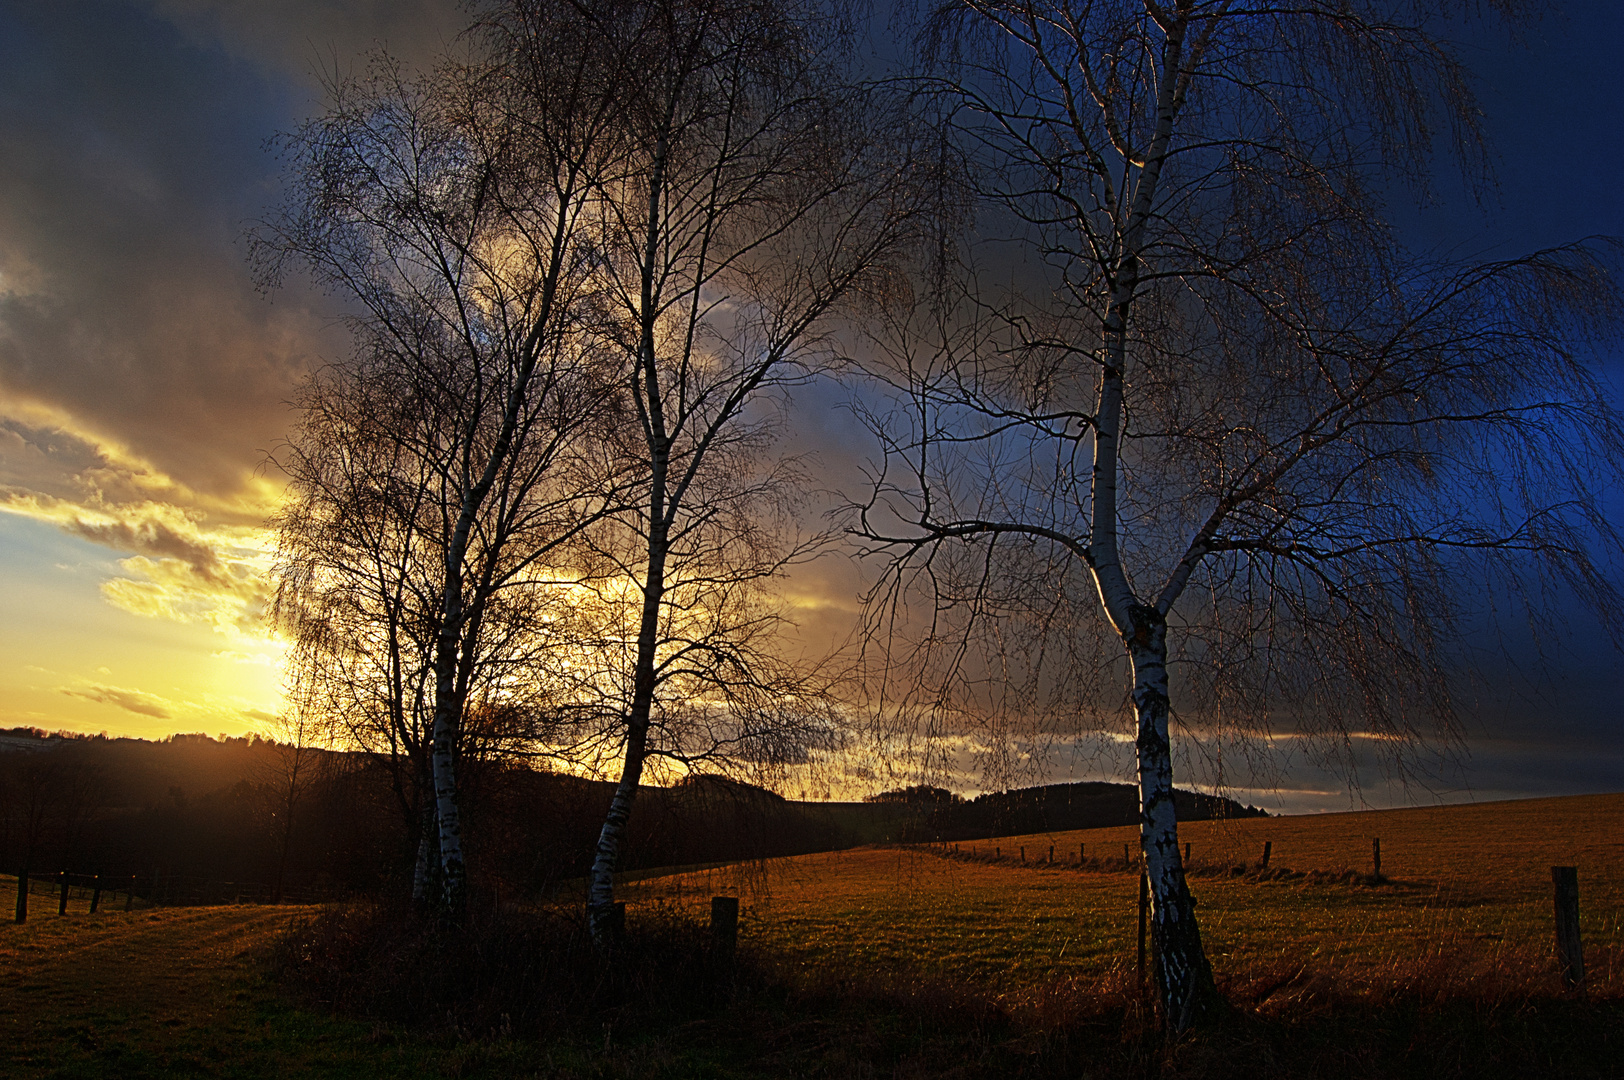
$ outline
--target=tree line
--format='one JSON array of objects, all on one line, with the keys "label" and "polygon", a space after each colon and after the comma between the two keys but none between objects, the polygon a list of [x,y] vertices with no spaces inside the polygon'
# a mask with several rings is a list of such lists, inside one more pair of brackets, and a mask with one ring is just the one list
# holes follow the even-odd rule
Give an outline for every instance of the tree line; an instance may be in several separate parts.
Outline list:
[{"label": "tree line", "polygon": [[294,710],[394,763],[401,806],[419,820],[418,891],[457,911],[466,880],[458,794],[460,761],[483,751],[532,754],[621,777],[592,871],[591,912],[600,932],[613,908],[611,876],[646,768],[677,775],[725,760],[767,777],[831,743],[831,704],[820,682],[781,658],[768,585],[824,539],[796,533],[799,469],[771,454],[777,396],[828,363],[835,314],[883,289],[911,218],[904,132],[887,95],[839,77],[831,18],[809,6],[557,4],[489,5],[441,67],[410,78],[384,56],[364,75],[332,84],[330,111],[288,138],[291,201],[256,237],[267,281],[296,263],[354,303],[355,353],[318,373],[303,390],[300,426],[281,458],[293,495],[280,520],[278,618],[295,644]]},{"label": "tree line", "polygon": [[[364,749],[387,768],[394,806],[415,840],[414,896],[454,916],[467,901],[464,783],[474,761],[524,759],[614,779],[589,873],[588,919],[600,948],[613,949],[613,874],[644,782],[725,770],[769,785],[863,745],[941,772],[964,747],[993,781],[1045,746],[1092,730],[1126,735],[1134,749],[1161,1013],[1175,1030],[1197,1023],[1218,1001],[1180,856],[1173,790],[1174,744],[1231,763],[1282,737],[1344,767],[1371,750],[1402,771],[1411,747],[1458,748],[1462,644],[1489,588],[1536,618],[1576,601],[1617,631],[1616,535],[1601,504],[1624,445],[1594,351],[1615,335],[1620,303],[1607,241],[1483,261],[1415,251],[1389,221],[1388,199],[1424,195],[1436,160],[1457,163],[1469,191],[1488,188],[1479,112],[1447,23],[1476,5],[1375,0],[957,0],[913,9],[908,60],[882,69],[859,62],[860,11],[806,0],[486,0],[437,66],[419,73],[380,53],[361,74],[330,78],[326,112],[284,138],[288,198],[253,234],[263,282],[305,272],[345,300],[355,348],[303,384],[298,425],[277,459],[292,484],[278,527],[276,620],[293,644],[289,711],[319,741]],[[861,630],[861,693],[794,655],[774,583],[846,533],[875,567]],[[873,466],[835,528],[804,524],[810,474],[779,442],[794,387],[824,376],[846,377],[876,441]]]},{"label": "tree line", "polygon": [[[969,799],[943,788],[920,784],[864,796],[864,802],[914,807],[920,812],[899,831],[898,839],[907,841],[944,842],[974,840],[1052,832],[1135,825],[1140,818],[1136,789],[1129,785],[1101,782],[1079,782],[986,792]],[[1267,812],[1225,797],[1175,788],[1175,808],[1179,822],[1267,817]]]},{"label": "tree line", "polygon": [[[24,729],[0,734],[0,872],[135,878],[138,895],[177,895],[178,885],[200,896],[270,902],[384,895],[408,888],[415,842],[408,820],[396,811],[388,763],[376,755],[319,750],[266,739],[179,735],[161,741],[64,735]],[[700,776],[648,792],[625,838],[621,869],[758,860],[903,838],[914,815],[894,808],[792,800],[724,777]],[[534,769],[512,761],[468,762],[460,796],[480,853],[469,887],[485,899],[546,897],[585,878],[594,857],[597,835],[615,789],[612,783]]]}]

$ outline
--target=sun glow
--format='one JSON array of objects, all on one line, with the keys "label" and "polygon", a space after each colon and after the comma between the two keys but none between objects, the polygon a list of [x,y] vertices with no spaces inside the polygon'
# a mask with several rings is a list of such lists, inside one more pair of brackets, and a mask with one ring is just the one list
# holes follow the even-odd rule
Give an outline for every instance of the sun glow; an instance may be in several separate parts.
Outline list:
[{"label": "sun glow", "polygon": [[0,669],[0,724],[151,737],[182,731],[243,734],[270,721],[281,706],[283,644],[266,625],[272,538],[264,523],[281,490],[264,476],[248,476],[229,497],[196,492],[128,451],[57,415],[7,404],[0,422],[7,444],[5,483],[0,488],[0,554],[7,568],[7,588],[0,593],[0,647],[13,662]]}]

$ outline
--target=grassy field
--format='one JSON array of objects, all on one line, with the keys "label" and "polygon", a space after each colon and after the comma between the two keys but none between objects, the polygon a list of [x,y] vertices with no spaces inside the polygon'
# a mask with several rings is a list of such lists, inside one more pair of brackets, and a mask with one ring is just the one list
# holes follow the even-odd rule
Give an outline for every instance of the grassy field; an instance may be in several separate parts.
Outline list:
[{"label": "grassy field", "polygon": [[[1213,963],[1244,998],[1291,973],[1298,984],[1316,974],[1373,986],[1415,986],[1449,977],[1504,989],[1554,990],[1550,866],[1577,865],[1580,873],[1582,922],[1592,994],[1624,994],[1624,794],[1431,808],[1181,825],[1192,851],[1192,886]],[[629,902],[699,908],[713,892],[740,895],[748,932],[770,951],[807,967],[846,963],[967,978],[1011,991],[1068,976],[1101,978],[1133,963],[1137,933],[1137,871],[1123,870],[1122,844],[1137,845],[1133,828],[1018,836],[942,849],[876,849],[808,856],[642,881],[625,891]],[[1381,838],[1383,882],[1370,881],[1371,839]],[[1265,840],[1272,845],[1269,871],[1257,870]],[[1080,844],[1088,862],[1076,866]]]},{"label": "grassy field", "polygon": [[[1239,1009],[1227,1027],[1164,1047],[1134,988],[1137,876],[1122,869],[1123,829],[1020,837],[944,850],[877,848],[646,878],[623,886],[633,929],[685,912],[702,920],[709,896],[729,891],[742,897],[744,982],[725,1000],[655,989],[670,1008],[640,1017],[616,994],[539,1042],[500,1025],[466,1026],[424,1009],[408,1021],[334,1016],[321,997],[272,982],[274,942],[317,909],[233,907],[122,910],[122,899],[89,916],[81,896],[61,918],[48,887],[35,894],[26,925],[0,924],[0,1077],[657,1077],[661,1078],[1119,1076],[1259,1079],[1304,1076],[1624,1076],[1624,933],[1624,795],[1484,805],[1185,826],[1205,935],[1224,989]],[[1551,961],[1550,864],[1579,866],[1590,1000],[1563,997]],[[386,954],[363,978],[415,978],[409,966]],[[1384,881],[1367,876],[1371,837],[1382,838]],[[1269,871],[1255,867],[1265,839],[1273,845]],[[14,881],[0,877],[0,906],[13,895]],[[485,937],[470,953],[516,938]],[[542,952],[518,966],[548,964]]]},{"label": "grassy field", "polygon": [[[498,1038],[462,1039],[417,1035],[300,1006],[266,979],[265,958],[272,943],[311,909],[233,906],[85,913],[83,905],[61,918],[36,895],[28,923],[0,925],[0,1078],[167,1080],[174,1077],[265,1078],[294,1077],[367,1078],[429,1078],[533,1074],[539,1056],[534,1048]],[[15,878],[0,877],[0,896],[14,897]]]}]

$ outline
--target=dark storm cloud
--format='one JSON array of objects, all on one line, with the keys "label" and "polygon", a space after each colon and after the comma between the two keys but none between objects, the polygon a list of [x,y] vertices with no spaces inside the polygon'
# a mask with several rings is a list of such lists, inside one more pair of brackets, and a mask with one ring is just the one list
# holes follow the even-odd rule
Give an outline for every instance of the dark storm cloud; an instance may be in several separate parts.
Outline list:
[{"label": "dark storm cloud", "polygon": [[1624,7],[1613,0],[1570,0],[1531,6],[1535,18],[1514,43],[1492,20],[1464,21],[1453,29],[1484,113],[1495,184],[1480,203],[1452,185],[1450,176],[1441,175],[1434,205],[1412,225],[1423,238],[1444,249],[1476,251],[1488,248],[1504,256],[1598,235],[1624,235],[1624,200],[1618,197],[1617,175],[1624,164],[1624,144],[1611,134],[1624,101],[1624,87],[1617,77],[1617,43],[1624,30]]},{"label": "dark storm cloud", "polygon": [[[241,234],[277,200],[279,164],[266,142],[320,108],[319,66],[344,67],[363,49],[398,40],[411,60],[430,53],[447,37],[417,4],[207,3],[182,0],[65,3],[0,0],[0,510],[25,515],[132,556],[101,590],[110,603],[135,613],[260,634],[264,595],[257,532],[275,503],[280,478],[263,470],[264,456],[285,434],[290,417],[285,402],[301,373],[347,348],[334,302],[294,285],[268,298],[258,292],[245,261]],[[162,719],[149,701],[102,698],[132,711]]]},{"label": "dark storm cloud", "polygon": [[286,426],[285,400],[291,380],[323,341],[320,317],[293,298],[273,306],[256,294],[235,239],[245,219],[272,197],[274,164],[260,146],[280,121],[281,95],[241,62],[191,44],[172,26],[127,7],[107,4],[22,5],[0,12],[0,291],[0,391],[12,411],[30,405],[59,416],[80,434],[126,448],[198,491],[222,493],[237,485]]},{"label": "dark storm cloud", "polygon": [[286,76],[309,78],[313,70],[336,63],[342,68],[365,52],[381,46],[410,64],[428,65],[462,29],[467,15],[454,0],[277,0],[144,0],[148,9],[172,22],[188,36],[211,47],[223,47],[237,56]]},{"label": "dark storm cloud", "polygon": [[65,525],[67,531],[89,541],[124,550],[178,560],[188,565],[199,578],[211,584],[222,585],[229,583],[227,571],[211,546],[181,534],[161,521],[132,522],[120,521],[101,523],[75,519]]}]

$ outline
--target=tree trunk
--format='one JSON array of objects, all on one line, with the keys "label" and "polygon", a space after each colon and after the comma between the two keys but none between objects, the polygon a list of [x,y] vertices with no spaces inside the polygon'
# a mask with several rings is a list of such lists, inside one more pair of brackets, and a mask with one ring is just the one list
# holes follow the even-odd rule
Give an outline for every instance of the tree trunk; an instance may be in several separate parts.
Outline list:
[{"label": "tree trunk", "polygon": [[308,764],[305,759],[307,752],[302,744],[303,734],[302,730],[295,733],[299,741],[285,754],[283,766],[284,797],[282,801],[282,825],[278,864],[272,902],[278,905],[282,903],[286,872],[289,859],[296,810],[301,794],[301,773],[305,771]]},{"label": "tree trunk", "polygon": [[279,858],[272,900],[273,905],[278,905],[282,903],[286,871],[290,852],[292,827],[290,820],[284,827],[281,839]]},{"label": "tree trunk", "polygon": [[588,904],[588,923],[594,944],[601,951],[610,952],[616,944],[614,938],[619,928],[615,919],[613,876],[632,808],[640,784],[641,754],[637,755],[636,765],[633,769],[632,755],[628,752],[628,758],[602,827],[590,877]]},{"label": "tree trunk", "polygon": [[465,495],[459,517],[445,557],[442,602],[435,654],[435,701],[431,740],[431,772],[438,843],[441,898],[447,915],[458,916],[465,900],[466,873],[461,840],[456,771],[456,752],[463,719],[463,703],[458,694],[457,673],[460,655],[468,645],[463,639],[465,612],[463,604],[464,562],[477,499],[471,494]]},{"label": "tree trunk", "polygon": [[424,793],[418,819],[418,843],[413,875],[412,898],[415,904],[428,901],[434,875],[434,868],[431,862],[433,855],[433,831],[435,827],[434,802],[426,796],[426,785],[421,786]]},{"label": "tree trunk", "polygon": [[648,195],[646,244],[640,274],[640,329],[637,378],[642,384],[642,410],[651,468],[648,509],[647,564],[634,673],[633,696],[626,719],[627,739],[622,775],[603,825],[589,880],[588,919],[594,943],[602,952],[611,950],[619,929],[613,896],[613,875],[643,770],[655,682],[655,666],[673,507],[667,504],[671,443],[666,424],[655,341],[657,249],[661,234],[661,207],[668,148],[667,135],[679,98],[672,95],[655,149]]},{"label": "tree trunk", "polygon": [[[613,876],[644,766],[655,679],[654,665],[658,638],[658,619],[664,592],[664,574],[667,545],[664,521],[657,517],[651,533],[649,568],[641,616],[633,698],[627,719],[627,740],[621,778],[602,827],[590,876],[587,914],[593,941],[602,952],[612,951],[619,927],[615,915]],[[663,485],[656,484],[657,492],[663,493]]]},{"label": "tree trunk", "polygon": [[461,909],[465,896],[466,875],[462,849],[455,769],[456,726],[449,703],[437,704],[432,737],[432,771],[435,815],[438,825],[439,862],[441,897],[447,912],[454,915]]},{"label": "tree trunk", "polygon": [[1169,710],[1166,663],[1166,627],[1164,617],[1154,608],[1136,605],[1132,609],[1132,630],[1128,645],[1133,668],[1142,851],[1151,894],[1151,929],[1156,986],[1165,1028],[1172,1034],[1183,1033],[1222,1006],[1202,944],[1193,898],[1188,889],[1178,841],[1168,726]]}]

